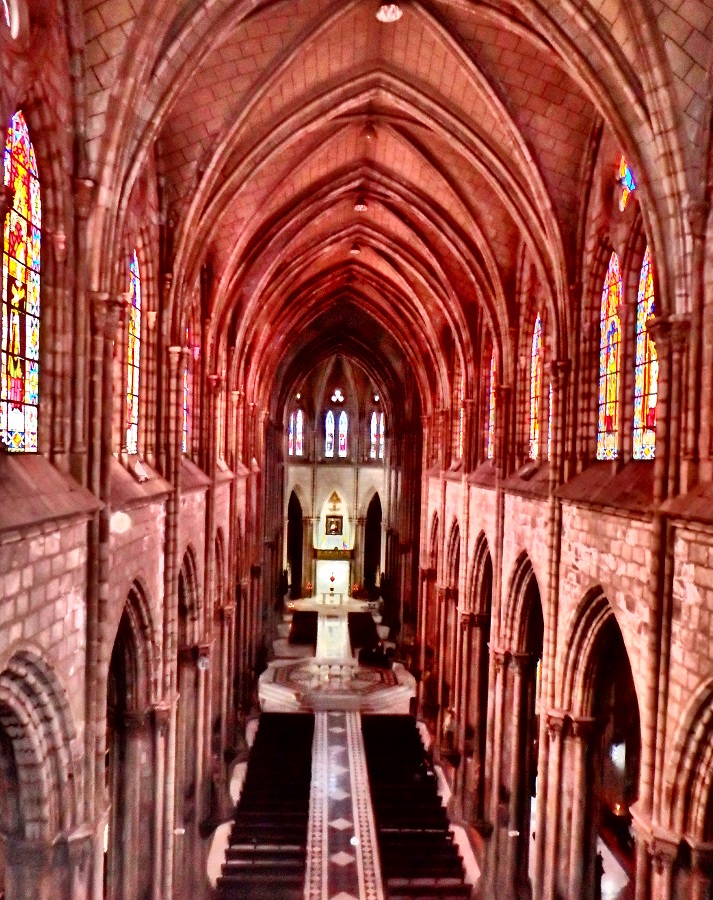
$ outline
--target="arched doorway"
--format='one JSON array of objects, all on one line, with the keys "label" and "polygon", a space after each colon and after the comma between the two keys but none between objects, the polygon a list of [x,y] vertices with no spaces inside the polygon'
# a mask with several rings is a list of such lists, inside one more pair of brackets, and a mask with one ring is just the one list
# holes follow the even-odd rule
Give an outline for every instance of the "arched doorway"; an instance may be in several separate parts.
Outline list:
[{"label": "arched doorway", "polygon": [[569,836],[569,843],[561,848],[558,882],[569,894],[591,900],[603,894],[634,890],[635,849],[630,808],[638,797],[641,745],[640,712],[631,666],[621,630],[611,607],[603,593],[596,593],[587,599],[569,650],[571,669],[575,674],[571,681],[572,699],[571,727],[563,746],[561,798],[562,833]]},{"label": "arched doorway", "polygon": [[287,543],[287,553],[290,581],[290,597],[294,599],[302,596],[303,543],[303,514],[302,507],[296,493],[292,491],[288,504]]},{"label": "arched doorway", "polygon": [[14,845],[21,839],[24,831],[21,813],[20,798],[20,785],[13,743],[3,727],[0,727],[0,899],[11,898],[7,871],[12,862]]},{"label": "arched doorway", "polygon": [[495,829],[491,846],[490,865],[496,877],[495,885],[508,897],[532,898],[531,863],[535,857],[533,843],[537,797],[537,777],[539,734],[539,694],[544,634],[543,610],[538,583],[528,557],[524,555],[518,565],[512,582],[506,627],[509,638],[510,649],[496,651],[494,655],[495,687],[491,694],[496,699],[502,720],[502,738],[499,732],[499,723],[495,724],[493,780],[490,786],[490,817]]},{"label": "arched doorway", "polygon": [[364,551],[364,586],[370,593],[375,590],[381,559],[381,543],[382,509],[379,494],[375,493],[368,507],[365,524]]},{"label": "arched doorway", "polygon": [[156,786],[152,784],[152,764],[153,740],[147,715],[150,691],[148,682],[147,661],[142,646],[142,634],[138,631],[140,598],[138,589],[133,588],[121,617],[112,651],[107,687],[106,786],[110,809],[105,839],[104,897],[108,900],[122,900],[150,894],[152,878],[152,849],[153,799]]}]

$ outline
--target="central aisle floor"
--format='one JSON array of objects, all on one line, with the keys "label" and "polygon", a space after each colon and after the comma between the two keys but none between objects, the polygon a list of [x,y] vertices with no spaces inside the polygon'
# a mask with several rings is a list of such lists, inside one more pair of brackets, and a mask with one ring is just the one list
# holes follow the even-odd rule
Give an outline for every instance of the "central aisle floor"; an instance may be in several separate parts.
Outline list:
[{"label": "central aisle floor", "polygon": [[379,856],[359,713],[331,711],[315,713],[315,726],[307,852],[307,874],[305,884],[305,900],[385,900],[379,863]]}]

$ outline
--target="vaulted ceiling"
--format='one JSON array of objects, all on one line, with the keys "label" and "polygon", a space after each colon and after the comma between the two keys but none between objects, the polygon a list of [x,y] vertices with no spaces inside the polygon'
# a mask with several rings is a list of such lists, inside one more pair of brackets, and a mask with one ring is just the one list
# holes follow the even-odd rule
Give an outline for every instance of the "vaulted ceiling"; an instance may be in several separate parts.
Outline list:
[{"label": "vaulted ceiling", "polygon": [[[404,0],[401,21],[386,25],[376,20],[376,0],[252,0],[176,1],[141,7],[134,21],[98,24],[96,6],[87,13],[97,83],[90,121],[96,167],[102,168],[102,134],[117,134],[131,118],[134,135],[110,161],[125,174],[126,192],[154,146],[163,197],[175,232],[173,299],[179,324],[206,262],[211,270],[211,316],[216,348],[235,345],[233,381],[276,409],[308,366],[338,350],[383,373],[393,390],[411,382],[424,407],[438,405],[448,394],[448,370],[455,351],[471,363],[478,332],[487,327],[508,366],[508,331],[517,321],[517,277],[527,265],[533,274],[529,281],[551,307],[554,352],[567,341],[569,285],[576,280],[592,137],[604,119],[637,164],[643,193],[656,206],[656,180],[647,176],[659,151],[642,55],[623,4],[612,24],[591,4],[578,19],[567,2],[540,5],[530,0],[478,3],[467,0]],[[148,60],[122,46],[112,57],[110,34],[119,42],[137,34]],[[133,94],[115,86],[123,73],[136,79]],[[111,93],[124,99],[112,124]],[[357,197],[365,199],[367,210],[355,211]]]}]

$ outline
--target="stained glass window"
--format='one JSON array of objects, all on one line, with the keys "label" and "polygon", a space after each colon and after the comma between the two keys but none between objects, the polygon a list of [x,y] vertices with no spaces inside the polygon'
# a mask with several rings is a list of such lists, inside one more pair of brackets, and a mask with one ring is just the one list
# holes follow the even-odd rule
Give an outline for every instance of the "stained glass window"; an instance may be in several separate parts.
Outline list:
[{"label": "stained glass window", "polygon": [[552,457],[552,400],[553,394],[552,383],[550,382],[548,394],[548,436],[547,457],[549,461]]},{"label": "stained glass window", "polygon": [[384,459],[385,441],[385,416],[383,412],[381,412],[379,418],[379,459]]},{"label": "stained glass window", "polygon": [[330,409],[326,416],[325,423],[325,456],[329,458],[334,457],[335,429],[335,422],[333,413]]},{"label": "stained glass window", "polygon": [[464,409],[463,405],[464,391],[464,377],[462,372],[459,358],[456,357],[454,372],[452,414],[452,451],[454,459],[462,459],[463,454],[464,432]]},{"label": "stained glass window", "polygon": [[540,410],[542,379],[542,330],[540,314],[538,312],[533,334],[531,352],[530,389],[530,416],[529,455],[531,459],[537,459],[539,455],[540,443]]},{"label": "stained glass window", "polygon": [[622,156],[620,163],[618,177],[622,192],[619,203],[619,207],[622,212],[625,209],[630,195],[636,188],[636,184],[632,172],[628,165],[624,156]]},{"label": "stained glass window", "polygon": [[294,453],[294,434],[295,416],[293,412],[289,417],[288,430],[288,455],[292,456]]},{"label": "stained glass window", "polygon": [[135,249],[130,265],[130,284],[131,298],[129,312],[128,347],[127,362],[127,425],[126,438],[127,450],[130,455],[138,453],[139,392],[141,336],[141,283],[139,265]]},{"label": "stained glass window", "polygon": [[378,419],[377,414],[374,410],[371,415],[370,424],[370,459],[377,459],[378,426]]},{"label": "stained glass window", "polygon": [[339,445],[338,451],[339,457],[347,457],[347,442],[348,420],[346,412],[342,411],[339,417],[338,429]]},{"label": "stained glass window", "polygon": [[2,290],[2,342],[0,348],[0,437],[11,451],[37,451],[39,388],[40,270],[41,219],[40,187],[35,156],[23,114],[19,110],[12,118],[7,132],[4,159],[4,185],[12,190],[13,198],[12,207],[5,217]]},{"label": "stained glass window", "polygon": [[618,313],[621,294],[621,279],[617,255],[613,251],[609,264],[602,295],[600,319],[600,363],[598,409],[597,459],[615,459],[618,455],[618,440],[619,418],[618,395],[620,364],[621,327]]},{"label": "stained glass window", "polygon": [[492,459],[494,454],[495,418],[495,411],[496,407],[495,400],[495,383],[496,371],[495,354],[493,349],[491,356],[489,372],[488,405],[486,452],[487,459]]},{"label": "stained glass window", "polygon": [[183,369],[183,411],[182,434],[182,452],[186,453],[188,448],[189,426],[189,378],[188,365]]},{"label": "stained glass window", "polygon": [[633,459],[653,459],[655,454],[655,433],[657,410],[658,376],[658,357],[655,345],[649,334],[647,324],[654,314],[654,299],[653,266],[649,248],[647,247],[640,275],[637,303],[636,330],[636,349],[634,403]]},{"label": "stained glass window", "polygon": [[304,432],[304,417],[303,412],[300,408],[295,415],[295,455],[299,456],[303,456]]},{"label": "stained glass window", "polygon": [[9,5],[7,0],[3,0],[3,7],[5,20],[8,27],[11,27],[11,18]]}]

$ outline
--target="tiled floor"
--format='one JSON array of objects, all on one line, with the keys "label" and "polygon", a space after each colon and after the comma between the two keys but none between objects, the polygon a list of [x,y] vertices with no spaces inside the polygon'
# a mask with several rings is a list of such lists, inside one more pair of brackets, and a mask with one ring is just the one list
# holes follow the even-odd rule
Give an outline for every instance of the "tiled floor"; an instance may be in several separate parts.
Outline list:
[{"label": "tiled floor", "polygon": [[338,711],[316,713],[307,855],[306,900],[383,900],[384,895],[379,868],[378,852],[360,724],[359,714]]}]

